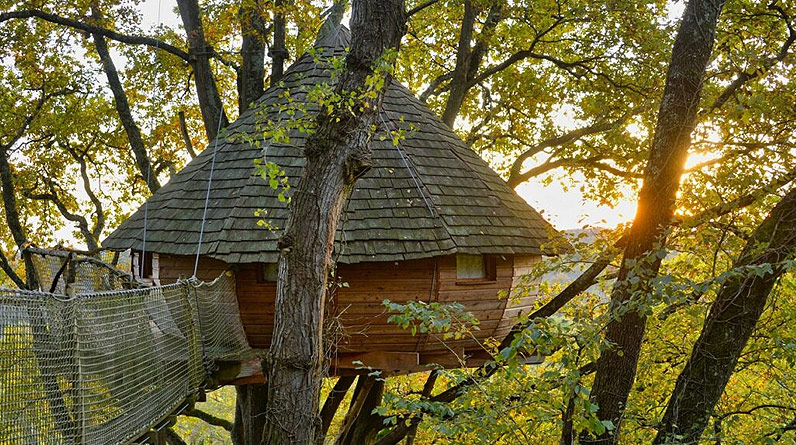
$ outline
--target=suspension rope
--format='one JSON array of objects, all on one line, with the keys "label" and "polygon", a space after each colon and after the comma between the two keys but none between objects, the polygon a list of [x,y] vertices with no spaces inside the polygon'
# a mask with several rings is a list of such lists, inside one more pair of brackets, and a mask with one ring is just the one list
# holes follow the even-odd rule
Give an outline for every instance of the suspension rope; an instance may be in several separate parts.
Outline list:
[{"label": "suspension rope", "polygon": [[[147,230],[148,224],[148,203],[149,199],[146,199],[144,205],[144,224],[142,238],[142,244],[141,257],[139,263],[139,278],[144,279]],[[157,63],[153,74],[154,80],[154,86],[152,98],[152,105],[154,109],[154,102],[157,97],[157,93],[158,85],[157,81],[160,64]],[[146,186],[149,189],[151,178],[151,163],[146,152],[146,147],[144,147],[147,163]],[[159,29],[161,25],[161,0],[158,0],[157,15],[157,28]],[[150,121],[150,131],[152,131],[154,127],[154,113],[151,114]],[[160,40],[157,40],[155,47],[155,57],[157,60],[157,54],[159,47]]]},{"label": "suspension rope", "polygon": [[200,231],[198,240],[193,273],[192,277],[197,279],[198,266],[203,238],[211,190],[214,171],[219,137],[220,139],[221,123],[222,121],[221,116],[223,112],[223,106],[222,104],[219,112],[218,123],[211,160],[211,167],[209,175],[201,224],[200,227]]},{"label": "suspension rope", "polygon": [[[194,267],[192,278],[197,278],[199,260],[200,258],[205,226],[206,222],[213,177],[217,152],[219,136],[222,121],[221,116],[223,112],[223,105],[219,111],[218,128],[217,126],[216,137],[211,158],[211,167],[206,192],[205,200],[196,251]],[[338,26],[331,39],[336,39],[343,26]],[[318,67],[316,61],[313,68],[313,75]],[[421,189],[420,193],[425,202],[426,199]],[[146,207],[145,209],[145,225],[146,223]],[[425,204],[429,205],[427,200]]]},{"label": "suspension rope", "polygon": [[[401,148],[399,143],[394,145],[410,175],[419,193],[432,217],[437,216],[429,200],[426,196],[423,190],[419,179],[412,168],[407,157]],[[396,129],[392,122],[388,123],[384,118],[385,112],[380,112],[379,116],[386,129]]]}]

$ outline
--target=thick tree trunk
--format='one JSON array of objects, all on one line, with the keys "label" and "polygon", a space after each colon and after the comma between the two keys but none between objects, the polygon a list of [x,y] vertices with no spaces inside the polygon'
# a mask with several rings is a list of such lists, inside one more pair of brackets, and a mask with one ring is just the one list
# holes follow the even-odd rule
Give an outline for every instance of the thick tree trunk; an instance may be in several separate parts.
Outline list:
[{"label": "thick tree trunk", "polygon": [[241,49],[242,64],[238,79],[239,107],[239,114],[245,112],[250,106],[255,101],[262,95],[264,90],[265,52],[266,43],[265,20],[261,13],[259,2],[244,2],[239,11],[239,20],[241,24],[241,36],[242,40]]},{"label": "thick tree trunk", "polygon": [[[292,210],[279,246],[280,254],[273,337],[266,363],[269,390],[264,442],[270,444],[312,444],[320,427],[319,397],[322,374],[322,318],[327,278],[332,262],[331,258],[334,236],[343,206],[355,182],[371,165],[371,151],[368,145],[372,125],[376,125],[384,91],[379,91],[376,97],[354,107],[318,116],[316,132],[309,137],[305,147],[306,163],[292,202]],[[363,91],[368,77],[372,75],[374,63],[390,48],[397,48],[405,31],[403,0],[359,0],[354,2],[351,20],[352,38],[351,50],[346,59],[346,67],[335,90],[337,94]]]},{"label": "thick tree trunk", "polygon": [[123,127],[125,131],[139,171],[150,192],[154,193],[160,188],[160,184],[152,166],[138,126],[133,117],[128,100],[114,63],[110,55],[105,38],[97,34],[92,34],[96,50],[99,56],[111,90],[114,98],[114,104]]},{"label": "thick tree trunk", "polygon": [[284,70],[284,64],[288,56],[288,52],[286,48],[286,24],[284,16],[280,10],[283,4],[283,0],[275,0],[274,4],[276,9],[273,21],[273,40],[271,49],[268,53],[272,60],[270,86],[276,86],[283,76]]},{"label": "thick tree trunk", "polygon": [[267,405],[267,397],[268,389],[266,385],[257,385],[253,384],[236,386],[236,403],[235,420],[231,434],[232,438],[232,442],[236,445],[258,445],[261,443],[265,421],[265,409]]},{"label": "thick tree trunk", "polygon": [[639,195],[637,214],[631,228],[616,284],[613,290],[611,308],[616,317],[607,327],[606,337],[615,347],[602,353],[596,364],[596,372],[591,400],[599,405],[598,418],[613,421],[615,429],[595,438],[582,434],[581,443],[614,444],[618,439],[622,415],[635,378],[637,363],[645,329],[646,320],[643,314],[631,309],[623,314],[619,312],[636,293],[643,292],[647,283],[657,275],[662,256],[658,252],[665,243],[665,230],[672,220],[674,203],[687,156],[691,133],[694,129],[704,74],[712,52],[717,22],[724,0],[689,0],[674,45],[643,185]]},{"label": "thick tree trunk", "polygon": [[223,107],[210,64],[212,49],[206,42],[200,15],[200,10],[196,0],[177,0],[179,10],[189,45],[189,54],[194,72],[194,79],[198,99],[208,141],[215,140],[219,128],[225,128],[228,124],[228,119]]},{"label": "thick tree trunk", "polygon": [[471,51],[471,43],[476,15],[476,12],[470,0],[465,0],[464,5],[464,13],[459,38],[456,62],[449,88],[450,92],[442,118],[443,122],[452,127],[458,114],[467,92],[468,70]]},{"label": "thick tree trunk", "polygon": [[501,2],[496,2],[490,9],[482,29],[480,38],[476,45],[471,47],[474,33],[474,26],[478,12],[470,0],[466,0],[464,4],[464,14],[460,31],[457,53],[456,63],[449,86],[449,94],[443,114],[442,119],[448,126],[452,127],[461,109],[467,94],[472,86],[472,81],[477,74],[488,48],[487,39],[490,32],[495,28],[502,18],[502,10],[503,6]]},{"label": "thick tree trunk", "polygon": [[749,273],[733,278],[723,285],[707,317],[702,331],[683,370],[678,378],[654,443],[696,443],[700,437],[764,309],[771,290],[784,271],[781,262],[791,259],[796,255],[796,190],[792,190],[779,202],[760,226],[755,230],[733,267],[739,268],[772,264],[773,272],[760,276],[754,273]]}]

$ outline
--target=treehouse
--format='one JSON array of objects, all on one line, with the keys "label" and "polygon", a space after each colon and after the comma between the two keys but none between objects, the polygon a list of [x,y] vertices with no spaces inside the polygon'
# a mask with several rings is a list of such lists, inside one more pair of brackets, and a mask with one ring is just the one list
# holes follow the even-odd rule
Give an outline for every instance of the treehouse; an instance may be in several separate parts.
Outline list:
[{"label": "treehouse", "polygon": [[[332,373],[356,372],[355,362],[394,373],[418,370],[428,363],[456,366],[485,360],[484,341],[504,338],[519,314],[533,306],[533,294],[516,299],[505,298],[546,251],[543,246],[553,232],[549,224],[508,186],[476,153],[405,87],[393,81],[384,98],[380,132],[371,141],[374,165],[356,184],[347,203],[336,234],[334,252],[338,267],[326,301],[327,337],[333,346]],[[251,347],[268,349],[272,331],[278,255],[277,243],[291,206],[278,196],[285,190],[272,188],[256,170],[255,163],[272,162],[284,169],[289,184],[295,188],[302,171],[305,134],[291,129],[288,142],[276,143],[262,138],[268,122],[286,122],[291,107],[304,103],[310,112],[318,108],[305,98],[314,85],[333,82],[325,57],[343,55],[350,34],[342,27],[316,47],[315,56],[304,55],[286,71],[282,85],[271,88],[215,141],[176,175],[103,242],[106,249],[134,251],[133,271],[159,285],[192,276],[199,243],[198,279],[211,280],[229,268],[235,272],[237,297],[241,319]],[[383,300],[399,303],[414,301],[447,303],[456,301],[480,320],[479,329],[466,338],[446,340],[433,333],[413,333],[388,321],[389,314]]]}]

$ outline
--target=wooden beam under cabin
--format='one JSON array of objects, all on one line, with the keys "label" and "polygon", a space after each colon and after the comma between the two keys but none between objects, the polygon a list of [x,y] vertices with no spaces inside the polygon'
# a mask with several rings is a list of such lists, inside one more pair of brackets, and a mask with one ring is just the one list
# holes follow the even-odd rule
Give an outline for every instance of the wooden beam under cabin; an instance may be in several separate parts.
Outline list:
[{"label": "wooden beam under cabin", "polygon": [[356,373],[364,373],[370,368],[377,370],[388,372],[395,371],[404,371],[412,369],[419,365],[419,353],[415,352],[395,352],[380,351],[376,352],[352,353],[339,354],[331,360],[330,365],[331,374],[338,375],[343,375],[351,371],[357,371]]}]

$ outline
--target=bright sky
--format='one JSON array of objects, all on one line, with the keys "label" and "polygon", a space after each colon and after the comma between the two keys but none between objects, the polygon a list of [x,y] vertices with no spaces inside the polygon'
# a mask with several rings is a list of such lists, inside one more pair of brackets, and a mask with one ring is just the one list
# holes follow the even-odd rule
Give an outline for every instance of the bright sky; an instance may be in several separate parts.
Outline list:
[{"label": "bright sky", "polygon": [[554,182],[549,185],[543,185],[537,181],[529,181],[517,187],[515,191],[545,217],[558,230],[581,228],[586,225],[611,228],[620,223],[627,222],[633,219],[636,209],[635,197],[617,202],[615,208],[600,205],[593,201],[585,199],[578,189],[574,188],[564,189],[559,183]]},{"label": "bright sky", "polygon": [[[620,223],[631,220],[635,213],[635,197],[631,195],[630,200],[618,202],[614,208],[600,205],[594,201],[586,200],[576,187],[565,190],[562,186],[555,182],[549,185],[544,185],[537,181],[530,181],[519,186],[516,190],[519,195],[540,212],[558,229],[580,228],[587,224],[605,227],[612,227]],[[155,26],[159,23],[174,27],[180,27],[180,21],[175,11],[176,5],[170,0],[145,0],[140,6],[143,13],[143,24],[144,29]]]}]

